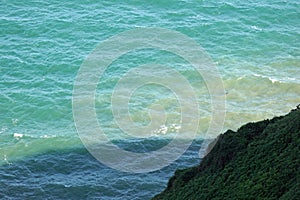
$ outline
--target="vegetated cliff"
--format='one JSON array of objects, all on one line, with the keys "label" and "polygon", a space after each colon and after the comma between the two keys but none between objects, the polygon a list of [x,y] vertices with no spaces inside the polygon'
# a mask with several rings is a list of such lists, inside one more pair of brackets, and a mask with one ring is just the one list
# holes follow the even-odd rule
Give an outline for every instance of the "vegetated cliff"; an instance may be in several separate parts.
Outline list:
[{"label": "vegetated cliff", "polygon": [[219,136],[219,139],[213,148],[203,159],[199,166],[176,171],[174,176],[170,179],[166,189],[160,194],[156,195],[153,199],[157,200],[166,199],[185,199],[189,200],[196,199],[282,199],[290,200],[295,199],[300,199],[300,109],[299,106],[287,115],[254,123],[249,123],[243,126],[236,132],[229,130]]}]

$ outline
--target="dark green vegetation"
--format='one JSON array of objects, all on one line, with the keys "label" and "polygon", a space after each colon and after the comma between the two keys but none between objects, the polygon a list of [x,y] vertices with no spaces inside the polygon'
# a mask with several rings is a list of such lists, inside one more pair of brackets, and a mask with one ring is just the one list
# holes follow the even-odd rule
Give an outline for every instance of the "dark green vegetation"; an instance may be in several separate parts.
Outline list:
[{"label": "dark green vegetation", "polygon": [[271,120],[266,120],[254,123],[249,123],[243,126],[236,132],[230,130],[220,136],[218,141],[211,151],[202,161],[199,166],[182,170],[177,170],[174,176],[170,179],[166,190],[160,194],[154,197],[155,200],[160,199],[240,199],[284,199],[289,200],[296,199],[300,199],[300,113],[299,107],[285,116],[276,117]]}]

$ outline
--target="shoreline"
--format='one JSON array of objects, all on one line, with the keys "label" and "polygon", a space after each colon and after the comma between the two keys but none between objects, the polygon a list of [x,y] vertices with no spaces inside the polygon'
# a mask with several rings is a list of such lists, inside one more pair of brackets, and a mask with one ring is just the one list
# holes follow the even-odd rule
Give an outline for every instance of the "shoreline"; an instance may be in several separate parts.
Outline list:
[{"label": "shoreline", "polygon": [[229,130],[217,137],[209,146],[208,152],[199,165],[179,170],[170,178],[166,189],[161,193],[153,197],[153,200],[164,199],[240,199],[266,198],[287,199],[299,199],[300,195],[297,189],[300,181],[295,178],[300,175],[297,167],[300,163],[300,154],[299,150],[300,134],[300,104],[295,109],[291,110],[288,114],[257,122],[251,122],[242,126],[236,131]]}]

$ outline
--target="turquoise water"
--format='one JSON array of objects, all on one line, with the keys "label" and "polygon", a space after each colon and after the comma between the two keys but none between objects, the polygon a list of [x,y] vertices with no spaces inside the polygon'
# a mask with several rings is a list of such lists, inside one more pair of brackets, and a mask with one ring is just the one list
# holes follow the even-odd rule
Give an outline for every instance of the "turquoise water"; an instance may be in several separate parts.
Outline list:
[{"label": "turquoise water", "polygon": [[[187,78],[196,90],[201,114],[198,139],[180,159],[171,165],[158,171],[145,174],[128,174],[106,167],[88,154],[79,138],[74,124],[72,110],[72,96],[74,80],[79,69],[86,56],[102,41],[124,31],[140,27],[160,27],[178,31],[193,39],[202,46],[216,64],[224,83],[226,93],[226,115],[224,129],[236,129],[245,122],[256,121],[286,113],[300,103],[300,37],[299,16],[300,4],[297,0],[283,1],[273,1],[269,0],[245,2],[233,1],[196,1],[189,0],[176,2],[170,1],[150,1],[126,3],[122,1],[87,1],[83,3],[79,1],[66,2],[58,1],[3,1],[0,6],[1,43],[0,78],[0,197],[6,199],[21,199],[34,196],[46,199],[78,198],[107,199],[148,199],[165,188],[168,179],[176,168],[194,165],[200,162],[198,154],[201,144],[201,134],[207,130],[211,110],[209,96],[202,78],[195,75],[195,70],[176,56],[156,50],[135,52],[125,55],[111,65],[97,88],[96,103],[98,121],[102,123],[110,137],[117,139],[120,131],[112,121],[113,117],[109,107],[111,91],[118,80],[126,71],[135,65],[152,62],[171,65]],[[149,105],[156,99],[166,107],[171,116],[166,125],[178,124],[178,104],[169,90],[158,86],[140,88],[130,103],[132,119],[137,123],[146,124],[149,120],[145,107]],[[130,142],[131,140],[121,140],[119,145],[126,149],[138,152],[161,147],[162,142],[158,136],[155,141]]]}]

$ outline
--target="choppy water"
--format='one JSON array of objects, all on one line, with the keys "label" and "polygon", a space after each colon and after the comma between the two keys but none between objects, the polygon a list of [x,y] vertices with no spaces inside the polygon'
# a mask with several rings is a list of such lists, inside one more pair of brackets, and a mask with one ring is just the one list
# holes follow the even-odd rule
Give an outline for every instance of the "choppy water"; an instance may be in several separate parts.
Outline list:
[{"label": "choppy water", "polygon": [[[228,128],[235,129],[245,122],[259,120],[286,113],[300,102],[300,37],[299,16],[300,4],[297,0],[283,1],[274,1],[268,0],[251,2],[227,1],[197,1],[187,0],[178,2],[168,1],[150,1],[138,2],[108,1],[104,2],[90,1],[2,1],[0,8],[0,38],[1,42],[0,81],[0,197],[6,199],[20,199],[35,197],[39,199],[83,198],[102,199],[148,199],[165,188],[168,179],[176,168],[190,166],[199,163],[198,152],[201,145],[201,133],[206,131],[210,116],[209,96],[202,78],[195,75],[195,71],[187,66],[179,59],[159,51],[151,51],[139,52],[127,55],[114,62],[97,89],[96,104],[98,121],[102,122],[112,137],[119,134],[116,124],[112,123],[113,114],[109,110],[110,94],[119,77],[127,70],[137,64],[148,62],[157,62],[171,65],[187,78],[196,90],[201,114],[199,134],[199,138],[177,162],[159,171],[145,174],[130,174],[111,169],[96,161],[84,148],[76,132],[72,112],[72,93],[75,77],[84,59],[100,42],[118,33],[138,27],[160,27],[178,31],[190,37],[199,43],[213,59],[222,77],[227,94],[227,110],[224,130]],[[132,102],[132,119],[143,124],[149,120],[145,107],[151,104],[154,99],[159,99],[171,114],[178,115],[178,106],[169,90],[156,86],[140,88]],[[154,142],[131,143],[124,139],[119,146],[132,151],[142,151],[161,145],[160,139]],[[178,118],[174,117],[166,126],[170,129],[170,124],[175,123]]]}]

